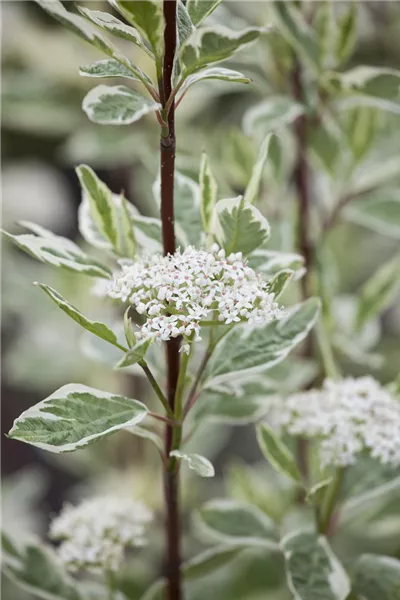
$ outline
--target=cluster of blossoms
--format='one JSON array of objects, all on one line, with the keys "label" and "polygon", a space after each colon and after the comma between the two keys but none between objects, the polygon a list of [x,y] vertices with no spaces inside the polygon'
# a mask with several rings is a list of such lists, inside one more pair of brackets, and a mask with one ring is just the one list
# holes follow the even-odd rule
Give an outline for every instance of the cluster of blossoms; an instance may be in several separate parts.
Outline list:
[{"label": "cluster of blossoms", "polygon": [[113,298],[131,302],[138,313],[146,316],[146,321],[139,331],[137,339],[155,338],[161,341],[165,341],[173,337],[182,336],[186,341],[183,347],[188,352],[188,341],[199,339],[200,327],[204,321],[214,321],[227,324],[244,321],[252,323],[267,322],[281,317],[283,313],[268,290],[268,285],[252,268],[248,267],[241,253],[233,253],[226,257],[225,251],[214,245],[210,252],[189,247],[182,252],[179,248],[174,254],[165,257],[158,255],[129,264],[123,264],[120,272],[116,273],[107,288],[107,295]]},{"label": "cluster of blossoms", "polygon": [[360,452],[367,451],[382,463],[394,466],[400,465],[400,401],[370,376],[356,378],[349,377],[339,381],[325,380],[322,388],[294,394],[285,399],[281,398],[274,398],[269,416],[271,423],[282,428],[292,435],[319,439],[319,456],[323,467],[328,465],[345,466],[354,464]]},{"label": "cluster of blossoms", "polygon": [[100,497],[86,500],[78,506],[66,505],[58,516],[51,523],[49,534],[50,538],[62,541],[57,551],[66,568],[72,571],[85,570],[94,572],[117,571],[123,561],[125,548],[142,546],[146,543],[145,534],[146,525],[152,520],[152,513],[140,502],[135,502],[127,498]]}]

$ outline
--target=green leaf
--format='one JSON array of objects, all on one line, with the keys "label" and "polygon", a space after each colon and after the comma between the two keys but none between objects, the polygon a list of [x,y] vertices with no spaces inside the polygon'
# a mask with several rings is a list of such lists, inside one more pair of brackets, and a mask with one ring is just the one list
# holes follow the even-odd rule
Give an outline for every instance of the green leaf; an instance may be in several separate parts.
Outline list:
[{"label": "green leaf", "polygon": [[111,191],[97,176],[91,168],[85,165],[81,165],[75,168],[84,194],[89,204],[92,217],[98,229],[111,243],[116,248],[118,241],[118,231],[116,210]]},{"label": "green leaf", "polygon": [[235,382],[231,389],[228,381],[225,385],[215,389],[207,389],[201,392],[200,396],[193,409],[193,417],[197,422],[201,422],[205,420],[215,423],[222,423],[232,425],[241,425],[254,422],[266,414],[268,407],[267,395],[278,392],[278,386],[273,380],[266,378],[264,375],[257,378],[253,377],[252,380],[241,385]]},{"label": "green leaf", "polygon": [[134,258],[137,250],[137,243],[135,235],[134,222],[134,218],[133,221],[129,209],[128,201],[123,195],[121,198],[121,226],[122,224],[118,245],[120,253],[129,258]]},{"label": "green leaf", "polygon": [[[383,514],[390,511],[390,506],[397,506],[400,501],[400,475],[389,481],[377,484],[376,480],[372,480],[372,486],[370,481],[365,487],[366,490],[351,497],[343,503],[339,515],[338,528],[342,531],[352,530],[354,526],[360,530],[365,531],[366,523],[370,521],[374,516]],[[372,471],[369,464],[369,471]]]},{"label": "green leaf", "polygon": [[197,26],[201,24],[218,6],[223,0],[188,0],[186,6],[189,15],[194,25]]},{"label": "green leaf", "polygon": [[164,55],[164,28],[163,3],[158,0],[114,0],[111,4],[140,32],[142,36],[148,40],[152,48],[155,55],[160,58]]},{"label": "green leaf", "polygon": [[120,77],[135,80],[140,80],[131,70],[120,64],[117,60],[111,59],[106,59],[104,60],[100,60],[85,66],[81,66],[79,70],[81,76],[84,76],[98,78],[110,78]]},{"label": "green leaf", "polygon": [[274,294],[276,300],[283,293],[286,288],[287,284],[290,282],[293,277],[293,271],[289,269],[285,269],[276,273],[268,283],[268,292]]},{"label": "green leaf", "polygon": [[364,226],[383,235],[387,235],[400,240],[400,195],[397,190],[389,190],[380,192],[379,195],[374,194],[366,197],[362,201],[352,202],[344,213],[345,217],[351,221]]},{"label": "green leaf", "polygon": [[255,134],[264,135],[270,132],[276,131],[285,126],[292,124],[298,117],[304,113],[304,108],[301,104],[294,102],[289,96],[270,96],[269,98],[254,106],[245,113],[243,120],[243,130],[249,135]]},{"label": "green leaf", "polygon": [[388,307],[398,290],[400,283],[400,255],[397,255],[378,269],[374,274],[364,285],[361,291],[359,298],[358,310],[356,320],[356,327],[361,328],[365,323]]},{"label": "green leaf", "polygon": [[270,233],[270,227],[268,222],[262,214],[253,206],[245,202],[244,198],[240,196],[236,198],[221,200],[216,204],[215,211],[216,219],[214,232],[216,236],[218,243],[225,249],[227,254],[234,252],[242,252],[247,255],[268,240]]},{"label": "green leaf", "polygon": [[365,600],[400,600],[400,561],[393,557],[370,554],[361,554],[351,565],[350,569],[353,591]]},{"label": "green leaf", "polygon": [[185,78],[194,73],[209,66],[211,64],[222,61],[228,58],[238,51],[257,39],[261,33],[261,29],[257,28],[249,28],[243,31],[239,32],[231,30],[222,26],[206,27],[198,29],[190,36],[182,47],[179,53],[179,60],[182,71],[182,77]]},{"label": "green leaf", "polygon": [[125,310],[124,317],[124,330],[125,338],[127,342],[129,349],[130,349],[136,344],[136,340],[132,327],[132,320],[129,316],[130,308],[131,310],[131,305]]},{"label": "green leaf", "polygon": [[120,345],[114,332],[105,324],[97,321],[93,321],[84,316],[79,310],[72,305],[55,290],[46,284],[40,283],[35,283],[35,285],[39,286],[65,313],[82,327],[95,335],[124,351],[124,347]]},{"label": "green leaf", "polygon": [[154,253],[162,250],[161,231],[161,223],[159,219],[141,216],[135,207],[130,203],[121,195],[112,194],[112,199],[114,203],[118,227],[118,249],[114,248],[109,239],[106,238],[94,221],[89,202],[85,194],[83,194],[83,198],[78,211],[78,224],[80,232],[84,239],[93,246],[104,250],[116,252],[121,256],[129,258],[134,258],[136,254],[135,248],[138,247],[149,253]]},{"label": "green leaf", "polygon": [[98,33],[95,28],[90,25],[80,16],[67,11],[59,0],[35,0],[45,11],[67,28],[93,46],[100,50],[104,53],[114,58],[119,59],[123,62],[127,59],[119,53],[118,49],[111,45],[109,41]]},{"label": "green leaf", "polygon": [[[64,26],[72,31],[87,42],[123,65],[129,70],[141,81],[145,84],[152,84],[151,79],[146,75],[127,58],[113,45],[105,38],[97,33],[96,29],[84,19],[78,15],[68,12],[59,0],[35,0],[44,10],[57,20]],[[102,28],[104,28],[104,16]],[[110,19],[114,18],[108,14]],[[91,13],[95,12],[99,11],[91,11]],[[86,19],[88,14],[85,14]]]},{"label": "green leaf", "polygon": [[[202,231],[200,211],[200,188],[198,184],[190,178],[175,170],[174,185],[174,201],[175,221],[180,227],[180,233],[178,233],[185,244],[200,245]],[[153,195],[159,207],[161,204],[161,192],[160,177],[158,177],[153,186]]]},{"label": "green leaf", "polygon": [[308,491],[306,497],[306,501],[310,504],[314,506],[319,506],[325,495],[326,489],[333,481],[333,477],[330,477],[320,481],[311,487]]},{"label": "green leaf", "polygon": [[178,31],[179,45],[181,45],[185,42],[195,29],[185,6],[182,0],[178,0],[177,7],[177,23]]},{"label": "green leaf", "polygon": [[[110,271],[107,267],[91,257],[84,252],[74,243],[69,239],[54,235],[43,228],[40,228],[41,234],[37,235],[29,234],[13,235],[3,231],[3,234],[22,250],[44,263],[94,277],[110,278]],[[25,222],[25,226],[30,224]]]},{"label": "green leaf", "polygon": [[200,578],[211,574],[220,568],[231,562],[235,558],[244,550],[244,546],[239,545],[233,546],[232,545],[226,546],[222,545],[207,550],[192,558],[183,564],[182,568],[185,580],[186,581]]},{"label": "green leaf", "polygon": [[318,316],[320,308],[320,301],[315,298],[311,298],[306,301],[291,308],[285,318],[271,322],[263,326],[252,327],[247,324],[243,326],[239,325],[230,331],[217,346],[206,368],[204,379],[206,383],[205,387],[211,388],[223,381],[239,379],[243,381],[244,376],[251,375],[255,372],[263,372],[282,361],[296,345],[303,341],[314,325]]},{"label": "green leaf", "polygon": [[335,169],[342,150],[342,133],[333,119],[326,118],[321,120],[317,128],[310,128],[307,138],[307,143],[313,156],[317,159],[319,163],[331,176],[335,176]]},{"label": "green leaf", "polygon": [[375,138],[379,124],[379,112],[376,108],[372,108],[364,106],[360,106],[348,111],[347,119],[344,126],[346,136],[353,154],[358,161],[366,154]]},{"label": "green leaf", "polygon": [[255,506],[234,500],[226,499],[216,499],[208,502],[199,509],[196,514],[196,522],[198,527],[212,539],[221,542],[228,543],[251,545],[265,545],[272,546],[276,545],[277,531],[275,524],[268,516]]},{"label": "green leaf", "polygon": [[187,77],[182,85],[181,90],[180,97],[182,97],[190,86],[200,81],[212,79],[225,81],[235,83],[242,83],[247,84],[251,83],[251,79],[247,78],[240,72],[221,67],[210,67],[212,68],[204,69]]},{"label": "green leaf", "polygon": [[347,575],[343,567],[332,551],[325,537],[317,537],[313,532],[303,531],[297,531],[286,536],[281,540],[281,546],[284,553],[286,565],[287,581],[290,590],[296,600],[345,600],[350,592],[350,583]]},{"label": "green leaf", "polygon": [[[61,566],[58,558],[52,548],[35,541],[29,541],[21,550],[17,550],[3,532],[2,537],[2,547],[3,551],[2,562],[2,568],[4,575],[19,587],[30,595],[45,600],[79,600],[83,597],[79,590],[79,584],[69,576]],[[9,552],[13,548],[12,554]]]},{"label": "green leaf", "polygon": [[118,37],[131,42],[143,48],[143,41],[138,31],[123,22],[113,15],[109,13],[96,10],[91,10],[85,7],[79,6],[78,7],[79,12],[87,19],[94,24]]},{"label": "green leaf", "polygon": [[118,368],[122,368],[130,366],[137,363],[143,359],[151,343],[151,339],[137,341],[133,347],[129,349],[129,350],[116,366]]},{"label": "green leaf", "polygon": [[[145,97],[136,91],[125,86],[112,86],[101,85],[92,89],[85,97],[83,101],[82,107],[90,120],[96,123],[106,125],[127,125],[135,122],[145,115],[160,109],[161,105]],[[139,3],[143,0],[138,0],[134,3]]]},{"label": "green leaf", "polygon": [[379,109],[397,114],[400,114],[400,96],[399,92],[400,80],[400,71],[395,69],[361,65],[341,74],[337,75],[344,94],[344,97],[336,102],[337,108],[347,108],[357,106],[366,106],[375,107]]},{"label": "green leaf", "polygon": [[217,198],[218,188],[217,183],[213,175],[206,152],[203,152],[201,161],[199,181],[200,185],[201,202],[200,205],[200,212],[204,231],[208,232],[210,228],[212,215],[213,213]]},{"label": "green leaf", "polygon": [[263,274],[272,275],[279,273],[280,271],[288,269],[295,272],[294,280],[298,279],[304,273],[304,259],[301,255],[293,253],[287,253],[260,248],[253,251],[248,258],[248,265],[255,270]]},{"label": "green leaf", "polygon": [[187,462],[189,468],[195,472],[202,477],[212,477],[216,474],[213,466],[211,462],[203,456],[197,454],[191,453],[187,454],[182,452],[178,450],[174,450],[170,452],[170,456],[175,457],[179,459]]},{"label": "green leaf", "polygon": [[157,434],[141,426],[137,425],[131,428],[128,427],[123,429],[128,431],[134,435],[143,439],[146,439],[152,442],[156,446],[159,451],[163,452],[164,448],[164,444],[162,438]]},{"label": "green leaf", "polygon": [[333,3],[329,1],[330,2],[321,2],[317,7],[313,19],[313,25],[317,38],[320,53],[319,64],[325,69],[333,68],[336,64],[337,61],[333,59],[334,48],[337,43],[337,36],[338,34]]},{"label": "green leaf", "polygon": [[257,427],[257,439],[260,447],[264,455],[273,468],[296,482],[302,482],[302,477],[297,467],[295,459],[285,444],[271,428],[267,424],[263,423]]},{"label": "green leaf", "polygon": [[284,37],[294,50],[307,62],[309,66],[315,69],[319,70],[320,53],[317,39],[313,30],[308,24],[302,15],[301,10],[296,8],[292,3],[275,1],[272,6],[277,22],[279,30]]},{"label": "green leaf", "polygon": [[10,438],[19,440],[45,450],[56,453],[70,452],[84,447],[117,431],[126,427],[131,427],[140,422],[146,417],[147,409],[145,405],[136,400],[102,391],[80,384],[69,384],[62,387],[47,398],[24,412],[15,421],[9,434]]},{"label": "green leaf", "polygon": [[262,143],[258,154],[257,159],[252,172],[250,180],[246,188],[244,195],[244,201],[250,204],[255,203],[258,197],[259,192],[262,179],[263,171],[267,160],[270,142],[271,142],[272,134],[268,134]]},{"label": "green leaf", "polygon": [[337,33],[338,31],[336,46],[336,58],[340,63],[346,61],[351,54],[355,45],[357,38],[357,6],[351,2],[340,19],[337,25]]}]

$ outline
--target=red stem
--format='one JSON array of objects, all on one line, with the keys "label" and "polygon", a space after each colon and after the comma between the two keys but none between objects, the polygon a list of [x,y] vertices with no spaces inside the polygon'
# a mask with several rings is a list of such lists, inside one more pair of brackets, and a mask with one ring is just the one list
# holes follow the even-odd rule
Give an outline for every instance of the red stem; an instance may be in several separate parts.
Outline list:
[{"label": "red stem", "polygon": [[[167,467],[164,472],[164,493],[166,512],[166,569],[168,600],[182,600],[180,542],[179,493],[179,473],[170,471]],[[172,102],[168,115],[168,127],[162,128],[160,144],[161,172],[161,211],[162,231],[164,255],[173,254],[175,250],[174,207],[175,134],[174,122],[175,112],[174,102]],[[177,4],[176,0],[164,0],[163,6],[165,23],[164,39],[165,49],[162,82],[159,82],[161,90],[160,96],[164,107],[171,93],[174,58],[176,49],[176,32],[177,28],[176,19]],[[167,365],[167,398],[170,409],[174,410],[176,389],[179,372],[179,339],[175,338],[166,343]],[[165,452],[167,459],[171,450],[173,431],[173,425],[167,424],[165,430]]]},{"label": "red stem", "polygon": [[[294,182],[296,189],[299,207],[298,214],[298,248],[304,258],[306,271],[301,281],[302,297],[304,301],[312,295],[312,271],[314,259],[314,246],[310,236],[310,222],[311,208],[309,184],[309,171],[307,161],[307,139],[308,119],[307,115],[301,114],[294,123],[294,132],[297,144],[297,158],[294,173]],[[292,91],[294,99],[301,104],[305,105],[305,97],[302,78],[302,71],[300,63],[296,57],[292,74]],[[306,440],[299,439],[297,451],[298,466],[306,482],[308,478],[308,444]],[[310,334],[305,342],[304,351],[304,357],[313,357],[313,340]]]}]

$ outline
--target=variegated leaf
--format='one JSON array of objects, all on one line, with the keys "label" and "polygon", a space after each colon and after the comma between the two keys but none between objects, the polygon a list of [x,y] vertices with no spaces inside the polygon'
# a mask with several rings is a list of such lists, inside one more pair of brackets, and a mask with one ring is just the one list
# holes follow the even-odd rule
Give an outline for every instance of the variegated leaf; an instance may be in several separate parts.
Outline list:
[{"label": "variegated leaf", "polygon": [[81,76],[84,76],[96,78],[114,78],[118,77],[135,80],[140,80],[133,70],[129,69],[114,59],[106,59],[104,60],[100,60],[85,66],[81,66],[79,71]]},{"label": "variegated leaf", "polygon": [[295,459],[285,444],[271,428],[267,424],[263,423],[257,427],[257,439],[261,450],[265,457],[274,469],[285,475],[296,482],[301,482],[302,478],[300,473],[297,467]]},{"label": "variegated leaf", "polygon": [[288,586],[295,600],[309,600],[313,598],[324,598],[324,600],[344,600],[348,597],[351,588],[348,575],[330,547],[328,541],[322,536],[318,537],[314,532],[300,530],[285,536],[280,543],[285,556],[287,579]]},{"label": "variegated leaf", "polygon": [[44,263],[94,277],[109,278],[111,273],[107,267],[91,257],[84,252],[74,243],[69,239],[54,235],[43,228],[40,228],[40,235],[29,234],[13,235],[3,231],[4,235],[22,250]]},{"label": "variegated leaf", "polygon": [[239,196],[238,198],[221,200],[215,205],[215,220],[213,226],[213,231],[218,242],[226,251],[228,255],[233,252],[242,252],[247,255],[268,240],[270,233],[270,227],[268,222],[262,214],[253,206],[245,202],[244,198]]},{"label": "variegated leaf", "polygon": [[67,384],[42,401],[27,410],[14,421],[9,437],[55,453],[61,453],[74,451],[126,427],[131,427],[140,422],[146,417],[147,409],[145,405],[138,401],[122,396],[105,392],[80,384]]},{"label": "variegated leaf", "polygon": [[135,90],[124,86],[112,86],[100,85],[93,89],[85,96],[82,106],[89,119],[94,122],[105,125],[127,125],[135,122],[145,115],[156,111],[160,109],[161,105],[145,97]]},{"label": "variegated leaf", "polygon": [[170,452],[170,456],[186,462],[189,468],[195,472],[202,477],[212,477],[216,474],[213,466],[211,462],[206,458],[198,454],[191,453],[187,454],[178,450],[174,450]]},{"label": "variegated leaf", "polygon": [[85,165],[79,165],[76,170],[84,195],[89,204],[91,215],[97,227],[103,236],[108,239],[114,248],[118,246],[118,229],[116,209],[111,190],[100,180],[91,168]]},{"label": "variegated leaf", "polygon": [[211,169],[207,155],[203,151],[200,169],[200,174],[199,178],[200,182],[200,189],[201,199],[200,210],[203,228],[205,232],[208,232],[210,228],[212,216],[217,198],[218,186]]},{"label": "variegated leaf", "polygon": [[244,195],[244,201],[250,204],[255,203],[258,197],[260,187],[262,179],[263,171],[268,157],[268,153],[272,135],[268,134],[262,143],[258,154],[257,159],[252,172],[249,183],[247,185]]},{"label": "variegated leaf", "polygon": [[188,0],[186,7],[189,15],[194,25],[199,26],[218,6],[222,0]]},{"label": "variegated leaf", "polygon": [[105,324],[101,322],[91,320],[86,317],[55,290],[46,284],[40,283],[35,283],[35,285],[39,286],[67,315],[85,329],[90,332],[113,345],[125,352],[126,348],[119,343],[116,334]]},{"label": "variegated leaf", "polygon": [[163,56],[164,48],[164,28],[163,3],[158,0],[109,0],[111,5],[123,15],[140,33],[149,43],[155,55],[160,58]]},{"label": "variegated leaf", "polygon": [[261,33],[261,29],[257,28],[249,28],[240,32],[234,31],[222,26],[206,27],[198,29],[190,36],[182,47],[179,54],[179,59],[182,71],[182,77],[186,78],[193,73],[205,68],[212,64],[225,60],[257,39]]},{"label": "variegated leaf", "polygon": [[285,358],[293,348],[301,342],[308,334],[315,323],[320,309],[320,303],[318,299],[312,298],[291,308],[283,319],[273,321],[263,326],[258,325],[255,327],[238,325],[227,334],[217,346],[207,366],[204,377],[205,383],[204,387],[211,388],[224,381],[239,379],[243,381],[244,377],[255,372],[262,372],[277,364]]},{"label": "variegated leaf", "polygon": [[242,83],[247,84],[251,83],[251,79],[248,78],[241,73],[233,70],[221,67],[210,67],[210,68],[202,70],[187,77],[184,82],[181,88],[180,97],[182,97],[190,86],[198,82],[206,80],[220,80],[235,83]]}]

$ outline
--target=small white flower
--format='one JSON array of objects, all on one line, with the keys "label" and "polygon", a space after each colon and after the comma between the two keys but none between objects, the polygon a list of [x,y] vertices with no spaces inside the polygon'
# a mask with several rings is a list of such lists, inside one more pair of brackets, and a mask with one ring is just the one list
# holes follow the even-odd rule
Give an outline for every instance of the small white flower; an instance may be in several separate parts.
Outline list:
[{"label": "small white flower", "polygon": [[140,502],[135,502],[128,498],[110,497],[101,497],[85,500],[79,506],[65,505],[60,514],[51,523],[49,535],[52,539],[62,541],[57,551],[66,568],[72,571],[87,570],[92,572],[115,571],[119,569],[123,560],[125,549],[135,547],[142,546],[146,543],[145,532],[146,526],[152,519],[152,514],[145,505]]},{"label": "small white flower", "polygon": [[[186,341],[194,334],[194,341],[199,339],[201,320],[212,320],[227,324],[246,321],[258,323],[271,321],[282,317],[283,312],[276,302],[274,296],[268,292],[268,285],[254,270],[249,267],[240,252],[226,256],[226,252],[214,244],[210,252],[189,247],[182,252],[178,249],[174,255],[164,256],[157,255],[128,264],[121,264],[122,270],[114,275],[113,280],[108,283],[107,295],[125,302],[127,297],[138,313],[144,315],[147,319],[139,332],[140,339],[153,338],[163,341],[182,335]],[[176,325],[177,317],[182,321],[182,326]]]},{"label": "small white flower", "polygon": [[396,466],[400,466],[400,400],[394,397],[373,378],[367,376],[358,378],[349,377],[339,381],[326,379],[321,390],[316,389],[291,395],[287,398],[274,398],[271,404],[271,409],[268,417],[271,422],[291,434],[318,439],[321,463],[323,467],[328,465],[347,466],[356,462],[358,454],[366,450],[382,463]]}]

